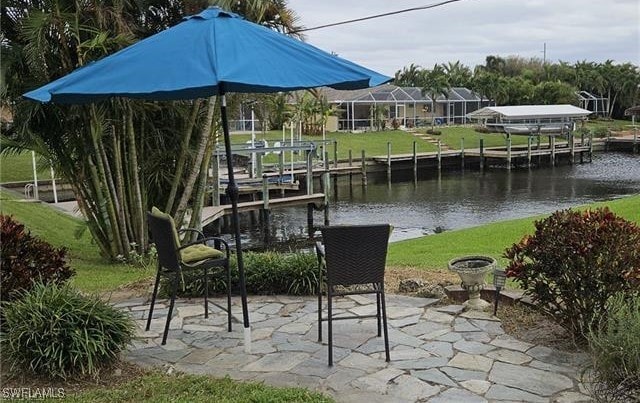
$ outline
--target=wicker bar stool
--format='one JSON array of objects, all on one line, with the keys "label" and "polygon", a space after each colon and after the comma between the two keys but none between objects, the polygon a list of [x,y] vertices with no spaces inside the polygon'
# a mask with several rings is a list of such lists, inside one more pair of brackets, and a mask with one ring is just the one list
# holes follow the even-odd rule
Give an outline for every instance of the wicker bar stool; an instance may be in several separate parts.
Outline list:
[{"label": "wicker bar stool", "polygon": [[[393,227],[387,224],[380,225],[354,225],[328,226],[320,228],[324,243],[316,242],[316,250],[319,264],[318,289],[318,341],[322,342],[322,321],[328,321],[328,365],[333,366],[333,346],[332,321],[346,319],[377,318],[378,338],[384,333],[386,361],[390,361],[387,321],[384,288],[384,275],[389,235]],[[354,295],[356,294],[376,294],[377,311],[375,315],[345,316],[334,318],[332,310],[332,299],[337,296]],[[326,268],[327,316],[323,319],[322,302],[323,268]]]}]

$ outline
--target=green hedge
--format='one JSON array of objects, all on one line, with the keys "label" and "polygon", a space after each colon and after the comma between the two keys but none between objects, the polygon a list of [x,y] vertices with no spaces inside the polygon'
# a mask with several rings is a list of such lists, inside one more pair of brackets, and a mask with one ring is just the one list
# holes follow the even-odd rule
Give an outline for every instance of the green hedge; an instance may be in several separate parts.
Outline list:
[{"label": "green hedge", "polygon": [[[247,292],[251,294],[274,294],[311,295],[317,293],[318,267],[316,255],[312,253],[295,252],[291,253],[267,252],[243,252]],[[204,286],[202,271],[197,270],[185,272],[178,290],[178,295],[185,297],[199,297],[204,295]],[[226,293],[226,274],[223,269],[217,269],[210,274],[209,283],[209,294]],[[233,255],[231,260],[232,282],[232,290],[238,287],[238,278],[237,263]],[[168,295],[169,285],[168,280],[164,277],[161,290],[164,295]]]}]

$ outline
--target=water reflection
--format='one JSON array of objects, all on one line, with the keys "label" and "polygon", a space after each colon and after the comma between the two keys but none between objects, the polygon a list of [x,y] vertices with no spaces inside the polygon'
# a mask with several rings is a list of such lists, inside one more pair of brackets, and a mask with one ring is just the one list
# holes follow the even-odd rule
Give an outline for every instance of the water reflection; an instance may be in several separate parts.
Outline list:
[{"label": "water reflection", "polygon": [[[412,169],[393,171],[391,183],[387,179],[387,172],[368,173],[368,186],[363,186],[359,176],[333,178],[330,207],[330,224],[391,223],[396,229],[391,241],[432,233],[437,226],[448,230],[474,226],[494,221],[531,216],[594,201],[609,199],[640,192],[640,157],[629,154],[607,153],[595,156],[592,163],[543,168],[510,170],[502,169],[486,169],[482,171],[457,171],[440,173],[432,169],[417,172],[416,177]],[[278,240],[290,240],[306,237],[307,212],[305,206],[294,208],[272,210],[270,232]],[[242,219],[243,235],[248,243],[255,246],[262,237],[259,231],[250,228],[250,220],[244,215]],[[313,218],[316,225],[323,223],[323,212],[315,212]],[[320,185],[316,183],[316,190],[320,190]]]}]

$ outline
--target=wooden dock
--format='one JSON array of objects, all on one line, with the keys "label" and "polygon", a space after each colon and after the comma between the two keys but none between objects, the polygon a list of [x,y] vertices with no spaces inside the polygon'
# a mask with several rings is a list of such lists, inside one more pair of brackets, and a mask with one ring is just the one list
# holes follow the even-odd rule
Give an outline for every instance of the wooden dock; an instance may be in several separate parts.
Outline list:
[{"label": "wooden dock", "polygon": [[635,153],[640,151],[640,137],[637,132],[633,136],[615,137],[610,137],[606,138],[605,145],[606,150],[612,150],[631,151]]},{"label": "wooden dock", "polygon": [[[280,207],[287,207],[312,204],[319,208],[325,203],[325,194],[321,193],[263,200],[244,202],[238,203],[238,210],[240,213]],[[202,225],[204,226],[232,213],[232,207],[229,203],[228,205],[212,206],[204,207],[202,211]]]},{"label": "wooden dock", "polygon": [[429,160],[435,160],[440,170],[443,160],[455,158],[460,160],[463,167],[465,158],[479,159],[481,168],[490,160],[498,160],[506,162],[508,170],[515,163],[525,161],[530,165],[534,156],[539,161],[542,156],[548,157],[552,164],[556,164],[556,158],[560,155],[568,154],[572,164],[577,154],[583,162],[583,155],[587,154],[590,158],[593,148],[591,142],[577,141],[570,142],[564,141],[557,141],[552,137],[550,143],[541,145],[533,145],[531,141],[526,145],[512,146],[508,139],[506,147],[482,147],[482,139],[480,148],[453,150],[442,150],[427,152],[417,152],[414,144],[414,153],[396,154],[390,154],[384,155],[373,156],[371,160],[380,165],[386,165],[387,171],[390,172],[392,164],[411,162],[415,170],[420,161]]}]

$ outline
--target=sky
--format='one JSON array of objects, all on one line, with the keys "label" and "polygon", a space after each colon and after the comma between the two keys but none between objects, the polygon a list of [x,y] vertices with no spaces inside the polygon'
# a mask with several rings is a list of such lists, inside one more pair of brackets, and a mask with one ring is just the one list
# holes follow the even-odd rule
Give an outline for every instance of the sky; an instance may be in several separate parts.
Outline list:
[{"label": "sky", "polygon": [[[546,60],[550,62],[565,61],[571,63],[583,60],[601,62],[610,59],[622,63],[640,64],[640,0],[461,0],[439,7],[305,32],[307,42],[384,74],[390,75],[412,63],[429,68],[436,64],[459,61],[471,67],[483,63],[487,55],[534,57],[542,59],[546,42]],[[300,18],[300,23],[307,28],[382,13],[437,3],[439,0],[289,0],[287,4]]]}]

